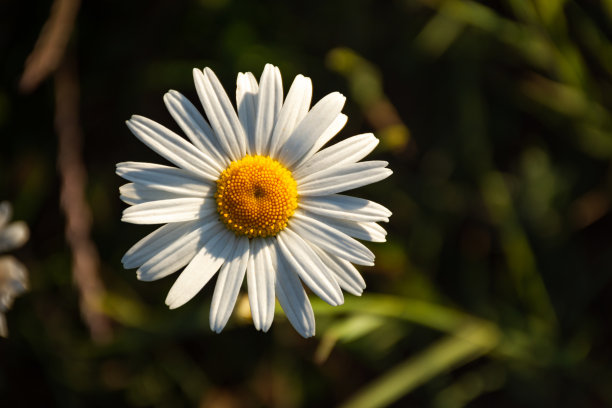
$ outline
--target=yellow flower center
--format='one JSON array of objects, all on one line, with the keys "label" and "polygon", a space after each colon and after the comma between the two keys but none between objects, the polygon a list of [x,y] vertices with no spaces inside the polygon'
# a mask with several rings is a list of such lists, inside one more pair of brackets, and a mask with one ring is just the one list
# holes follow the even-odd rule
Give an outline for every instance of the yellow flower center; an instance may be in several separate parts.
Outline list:
[{"label": "yellow flower center", "polygon": [[227,227],[238,235],[245,235],[250,238],[274,236],[286,227],[289,219],[293,214],[297,206],[297,183],[293,178],[291,172],[275,160],[269,157],[248,155],[240,160],[232,162],[226,170],[222,172],[217,182],[217,190],[215,196],[220,217]]}]

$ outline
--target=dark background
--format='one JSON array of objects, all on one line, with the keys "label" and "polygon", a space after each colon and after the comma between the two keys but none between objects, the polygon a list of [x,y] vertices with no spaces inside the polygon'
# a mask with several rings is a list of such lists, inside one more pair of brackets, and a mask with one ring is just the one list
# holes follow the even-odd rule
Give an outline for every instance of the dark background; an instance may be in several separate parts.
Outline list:
[{"label": "dark background", "polygon": [[[10,337],[0,341],[0,405],[10,407],[195,407],[407,407],[612,407],[611,340],[612,200],[612,3],[605,0],[390,1],[358,0],[298,2],[217,0],[179,1],[83,1],[74,22],[60,22],[70,35],[50,73],[29,86],[22,77],[27,60],[51,11],[51,2],[1,0],[0,13],[0,199],[12,201],[16,219],[27,221],[31,231],[30,242],[13,254],[29,268],[31,290],[7,313]],[[387,243],[369,245],[378,257],[375,268],[361,268],[369,287],[360,299],[347,294],[345,306],[333,308],[312,298],[317,320],[317,337],[303,340],[279,312],[269,334],[254,331],[243,297],[222,335],[212,334],[207,325],[212,283],[183,308],[169,312],[163,302],[174,278],[144,284],[120,265],[122,254],[151,228],[122,224],[115,162],[161,160],[132,136],[123,122],[133,114],[142,114],[178,131],[161,100],[167,89],[176,89],[197,103],[191,68],[212,67],[233,100],[237,72],[252,71],[258,78],[268,61],[280,67],[286,91],[298,72],[313,78],[314,102],[333,90],[347,95],[348,124],[335,140],[372,130],[382,141],[370,158],[390,161],[393,177],[355,192],[393,210]],[[77,154],[63,161],[69,170],[87,170],[82,192],[91,211],[91,240],[99,283],[93,305],[81,302],[88,290],[73,275],[73,252],[83,240],[66,241],[67,210],[59,205],[63,177],[58,152],[65,123],[57,119],[63,105],[77,107],[68,121],[78,129],[63,142]]]}]

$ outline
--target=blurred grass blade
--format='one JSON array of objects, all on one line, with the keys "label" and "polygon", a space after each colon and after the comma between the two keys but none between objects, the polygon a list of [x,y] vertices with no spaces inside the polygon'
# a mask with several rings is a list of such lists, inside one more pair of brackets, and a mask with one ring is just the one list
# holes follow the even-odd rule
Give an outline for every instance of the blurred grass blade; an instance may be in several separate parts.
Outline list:
[{"label": "blurred grass blade", "polygon": [[438,393],[434,400],[432,406],[436,408],[461,408],[467,405],[472,401],[484,394],[499,390],[506,382],[506,378],[507,374],[504,366],[495,363],[491,363],[471,370],[462,375],[448,386]]},{"label": "blurred grass blade", "polygon": [[539,14],[544,23],[549,27],[553,26],[558,20],[563,19],[563,9],[565,0],[536,0],[535,4]]},{"label": "blurred grass blade", "polygon": [[384,407],[400,398],[435,376],[471,361],[488,352],[498,344],[499,338],[499,332],[494,326],[484,323],[472,323],[457,331],[454,335],[446,337],[416,356],[402,363],[366,387],[340,407],[345,408],[369,408]]},{"label": "blurred grass blade", "polygon": [[375,294],[368,294],[368,297],[352,298],[347,297],[342,308],[331,307],[318,298],[311,298],[313,310],[317,316],[341,314],[352,312],[397,318],[419,324],[439,331],[453,333],[467,323],[477,322],[488,323],[484,320],[455,309],[424,301],[394,296]]},{"label": "blurred grass blade", "polygon": [[379,328],[385,324],[387,321],[379,316],[361,314],[348,317],[335,323],[326,330],[315,352],[315,361],[320,364],[324,362],[329,356],[335,345],[339,342],[348,342],[356,340]]},{"label": "blurred grass blade", "polygon": [[449,17],[443,14],[438,14],[433,16],[415,39],[415,44],[433,57],[438,57],[444,53],[460,35],[463,31],[465,24]]},{"label": "blurred grass blade", "polygon": [[555,328],[557,320],[549,295],[537,268],[535,256],[525,233],[517,219],[510,194],[502,175],[496,172],[491,172],[483,179],[482,188],[483,196],[492,221],[499,224],[500,234],[508,268],[518,294],[521,299],[540,320],[544,327]]}]

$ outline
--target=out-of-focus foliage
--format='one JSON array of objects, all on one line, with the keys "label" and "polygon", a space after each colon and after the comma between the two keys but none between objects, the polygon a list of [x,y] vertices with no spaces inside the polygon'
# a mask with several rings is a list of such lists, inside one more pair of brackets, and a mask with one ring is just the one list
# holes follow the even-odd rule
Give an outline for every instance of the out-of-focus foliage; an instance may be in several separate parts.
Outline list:
[{"label": "out-of-focus foliage", "polygon": [[[0,3],[0,198],[13,201],[16,217],[30,224],[31,241],[15,254],[30,270],[31,292],[16,300],[8,317],[10,338],[0,341],[0,395],[2,406],[87,407],[131,406],[156,407],[322,407],[599,407],[612,406],[611,332],[612,292],[612,3],[608,0],[444,0],[279,2],[226,0],[170,1],[83,1],[67,51],[77,60],[88,200],[93,211],[93,236],[102,260],[101,278],[108,290],[100,309],[113,320],[113,338],[105,343],[93,342],[81,317],[59,203],[53,81],[47,81],[32,94],[19,94],[17,85],[25,62],[48,15],[50,2],[10,0]],[[387,243],[370,245],[377,256],[376,267],[362,269],[369,287],[360,299],[347,295],[345,304],[335,309],[313,298],[318,334],[312,341],[299,338],[280,312],[268,335],[253,330],[244,298],[221,336],[209,332],[207,319],[213,284],[184,307],[170,312],[162,303],[173,278],[145,284],[120,266],[121,255],[149,229],[120,223],[119,178],[114,175],[114,163],[127,160],[159,161],[129,133],[123,122],[133,113],[148,116],[176,130],[160,99],[166,90],[175,88],[197,102],[190,68],[212,66],[228,90],[233,89],[236,72],[261,72],[266,61],[280,66],[287,89],[293,76],[302,73],[313,78],[315,100],[336,89],[346,94],[349,122],[338,138],[373,130],[382,140],[374,156],[388,161],[395,174],[386,181],[357,192],[389,207],[393,212]]]}]

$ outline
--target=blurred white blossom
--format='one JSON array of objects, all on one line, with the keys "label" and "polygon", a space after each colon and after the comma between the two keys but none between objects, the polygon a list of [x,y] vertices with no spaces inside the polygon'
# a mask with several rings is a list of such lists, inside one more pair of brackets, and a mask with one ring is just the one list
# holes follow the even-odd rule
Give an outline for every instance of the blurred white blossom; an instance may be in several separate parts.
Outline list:
[{"label": "blurred white blossom", "polygon": [[[7,337],[8,331],[4,313],[11,307],[14,299],[28,289],[28,277],[27,270],[23,264],[13,257],[9,255],[0,256],[0,336]],[[0,205],[0,252],[6,252],[21,247],[29,239],[29,230],[24,221],[18,221],[9,223],[12,215],[12,208],[9,202],[2,202]]]}]

